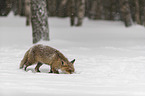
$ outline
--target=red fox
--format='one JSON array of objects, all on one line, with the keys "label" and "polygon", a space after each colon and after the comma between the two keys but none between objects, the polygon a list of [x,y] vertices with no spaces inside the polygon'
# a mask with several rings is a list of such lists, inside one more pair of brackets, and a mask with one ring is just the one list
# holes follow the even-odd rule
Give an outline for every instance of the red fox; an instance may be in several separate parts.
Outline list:
[{"label": "red fox", "polygon": [[[36,45],[32,47],[25,53],[24,57],[21,62],[20,65],[20,70],[21,68],[22,70],[23,66],[26,72],[27,67],[34,64],[37,64],[35,68],[36,73],[37,72],[40,72],[39,68],[41,68],[39,67],[43,65],[41,64],[45,64],[50,65],[50,73],[55,73],[59,74],[58,68],[59,69],[60,69],[66,73],[68,74],[72,74],[75,71],[74,66],[75,59],[70,62],[68,60],[62,53],[55,49],[49,46],[44,46],[46,45],[37,44],[39,45]],[[25,68],[24,66],[25,65]]]}]

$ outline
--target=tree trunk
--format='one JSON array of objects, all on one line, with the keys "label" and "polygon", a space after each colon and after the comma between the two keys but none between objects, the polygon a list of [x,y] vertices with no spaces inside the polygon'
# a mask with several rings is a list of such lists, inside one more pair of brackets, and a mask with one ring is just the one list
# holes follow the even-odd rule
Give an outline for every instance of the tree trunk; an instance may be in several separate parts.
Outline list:
[{"label": "tree trunk", "polygon": [[14,15],[18,15],[18,0],[14,0],[16,1],[13,0],[13,4],[12,10],[14,14]]},{"label": "tree trunk", "polygon": [[22,0],[21,3],[21,12],[20,16],[25,16],[25,0]]},{"label": "tree trunk", "polygon": [[18,0],[18,12],[19,16],[21,13],[22,5],[22,1],[20,0]]},{"label": "tree trunk", "polygon": [[108,19],[113,20],[115,19],[116,6],[116,0],[110,0],[111,4],[110,5],[110,18]]},{"label": "tree trunk", "polygon": [[82,24],[83,19],[85,14],[85,0],[77,0],[78,7],[77,14],[77,21],[78,19],[76,26],[81,26]]},{"label": "tree trunk", "polygon": [[70,16],[70,2],[69,1],[71,0],[67,0],[67,2],[65,8],[65,16],[68,17]]},{"label": "tree trunk", "polygon": [[144,7],[143,6],[144,14],[144,21],[143,22],[145,27],[145,1],[143,1]]},{"label": "tree trunk", "polygon": [[131,26],[132,25],[132,21],[130,9],[128,2],[128,0],[120,0],[121,11],[122,19],[124,22],[126,27]]},{"label": "tree trunk", "polygon": [[90,4],[92,1],[93,0],[89,1],[91,0],[86,0],[85,3],[86,3],[85,6],[85,17],[86,15],[89,19],[90,17],[90,13],[89,15],[90,9],[90,5],[92,4]]},{"label": "tree trunk", "polygon": [[58,16],[61,17],[65,17],[65,12],[66,4],[68,0],[62,0],[59,5],[58,10]]},{"label": "tree trunk", "polygon": [[32,0],[25,0],[25,11],[26,21],[26,25],[29,26],[31,21],[31,10],[30,1]]},{"label": "tree trunk", "polygon": [[47,16],[48,18],[47,14],[46,5],[46,0],[31,0],[31,10],[32,14],[31,15],[31,19],[33,34],[33,43],[36,43],[42,39],[45,40],[49,40],[49,34],[48,27]]},{"label": "tree trunk", "polygon": [[74,26],[75,22],[75,0],[70,0],[69,3],[70,1],[69,5],[70,3],[70,22],[71,26]]},{"label": "tree trunk", "polygon": [[104,6],[103,9],[104,7],[103,12],[104,12],[103,17],[105,20],[110,20],[110,17],[111,13],[110,15],[111,11],[110,8],[111,10],[111,2],[110,1],[112,0],[104,0],[102,1]]},{"label": "tree trunk", "polygon": [[140,17],[139,2],[138,0],[135,0],[135,19],[137,24],[141,24]]},{"label": "tree trunk", "polygon": [[6,0],[6,7],[7,5],[6,10],[6,16],[9,14],[12,8],[12,4],[13,0]]},{"label": "tree trunk", "polygon": [[139,8],[140,18],[140,22],[142,26],[144,23],[144,12],[145,14],[144,8],[145,4],[144,6],[144,0],[139,0]]},{"label": "tree trunk", "polygon": [[47,7],[49,15],[48,13],[48,15],[51,16],[56,16],[57,10],[57,0],[47,0],[48,6]]},{"label": "tree trunk", "polygon": [[13,0],[0,0],[0,16],[7,16],[10,12],[12,8],[12,4]]},{"label": "tree trunk", "polygon": [[96,19],[102,19],[102,13],[103,9],[102,0],[97,0],[97,4],[96,13]]},{"label": "tree trunk", "polygon": [[92,19],[96,19],[96,14],[97,4],[97,0],[92,0],[91,2],[91,6],[88,7],[91,7],[89,14],[89,18]]},{"label": "tree trunk", "polygon": [[24,0],[18,0],[18,15],[23,16],[25,16],[25,9],[24,6],[25,8],[25,4]]}]

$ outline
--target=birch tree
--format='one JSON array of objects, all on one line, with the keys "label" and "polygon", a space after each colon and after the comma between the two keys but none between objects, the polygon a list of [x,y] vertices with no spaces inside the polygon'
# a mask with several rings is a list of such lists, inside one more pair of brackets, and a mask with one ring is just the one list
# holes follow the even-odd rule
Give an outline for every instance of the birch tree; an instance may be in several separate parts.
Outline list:
[{"label": "birch tree", "polygon": [[46,0],[31,0],[31,13],[32,11],[31,18],[32,27],[33,35],[32,33],[33,37],[33,43],[36,43],[42,39],[45,40],[49,40],[49,32],[48,28],[47,15],[46,4]]}]

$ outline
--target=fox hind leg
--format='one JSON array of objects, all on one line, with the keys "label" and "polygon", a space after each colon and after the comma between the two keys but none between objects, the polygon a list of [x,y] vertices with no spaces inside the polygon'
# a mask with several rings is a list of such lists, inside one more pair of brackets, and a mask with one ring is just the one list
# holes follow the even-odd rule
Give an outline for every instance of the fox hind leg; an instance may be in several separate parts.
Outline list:
[{"label": "fox hind leg", "polygon": [[48,73],[53,73],[52,69],[52,65],[50,65],[50,72]]},{"label": "fox hind leg", "polygon": [[40,72],[39,68],[40,68],[41,65],[42,67],[42,63],[38,62],[36,68],[35,66],[35,70],[36,72]]}]

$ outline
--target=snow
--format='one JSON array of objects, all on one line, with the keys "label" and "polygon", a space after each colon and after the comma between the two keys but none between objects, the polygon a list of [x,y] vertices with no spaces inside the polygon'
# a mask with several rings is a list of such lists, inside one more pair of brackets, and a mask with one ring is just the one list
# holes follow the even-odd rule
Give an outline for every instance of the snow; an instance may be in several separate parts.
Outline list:
[{"label": "snow", "polygon": [[32,46],[32,36],[31,27],[25,27],[25,18],[14,17],[12,13],[7,17],[0,17],[0,59],[0,96],[49,96],[47,95],[54,96],[91,96],[145,96],[145,42],[145,28],[142,26],[134,24],[133,27],[125,28],[123,23],[118,21],[113,22],[111,21],[94,21],[85,19],[82,27],[70,27],[69,22],[69,18],[49,18],[49,24],[51,41],[40,41],[39,44],[49,45],[61,51],[69,60],[76,59],[75,66],[76,73],[72,74],[55,74],[49,73],[49,66],[43,65],[40,69],[41,73],[36,73],[34,70],[35,65],[28,67],[27,73],[23,70],[19,69],[19,65],[26,51]]}]

